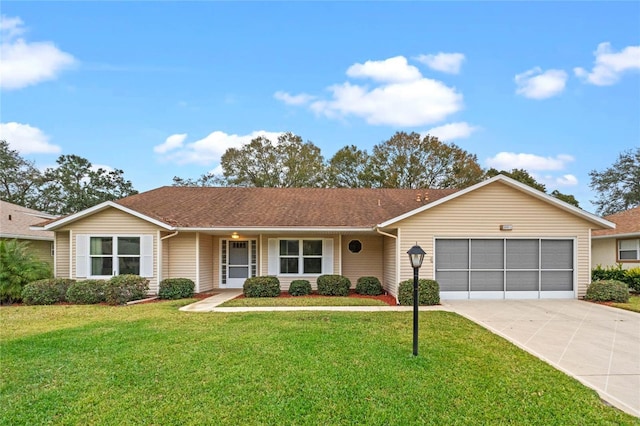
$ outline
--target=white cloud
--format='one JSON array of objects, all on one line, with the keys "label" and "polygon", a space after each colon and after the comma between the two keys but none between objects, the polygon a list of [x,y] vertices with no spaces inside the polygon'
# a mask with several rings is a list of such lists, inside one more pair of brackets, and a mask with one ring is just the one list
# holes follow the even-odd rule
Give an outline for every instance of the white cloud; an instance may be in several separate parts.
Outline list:
[{"label": "white cloud", "polygon": [[440,126],[432,128],[422,134],[423,138],[427,134],[437,137],[440,141],[451,141],[459,139],[467,138],[474,132],[480,128],[472,126],[465,122],[457,122],[455,123],[450,123]]},{"label": "white cloud", "polygon": [[544,157],[533,154],[505,152],[500,152],[495,156],[487,159],[486,164],[491,167],[501,170],[510,170],[515,168],[529,170],[563,170],[569,162],[575,161],[573,157],[569,155],[561,154],[554,157]]},{"label": "white cloud", "polygon": [[543,72],[540,67],[536,67],[521,74],[517,74],[514,79],[517,86],[516,93],[532,99],[544,99],[552,97],[562,92],[565,88],[566,82],[568,77],[566,71],[553,69]]},{"label": "white cloud", "polygon": [[[282,132],[269,132],[261,130],[246,135],[228,134],[221,131],[214,131],[204,138],[188,144],[184,145],[187,134],[175,134],[171,136],[162,144],[153,148],[156,153],[168,153],[163,159],[181,164],[194,164],[209,165],[220,161],[221,157],[228,148],[238,148],[249,143],[254,139],[260,136],[264,137],[275,143]],[[180,144],[176,144],[179,140]],[[170,148],[166,148],[167,144]],[[164,150],[163,152],[157,150]]]},{"label": "white cloud", "polygon": [[274,98],[282,101],[286,104],[291,105],[302,105],[306,104],[316,98],[311,95],[303,93],[296,95],[292,95],[286,92],[279,91],[274,94]]},{"label": "white cloud", "polygon": [[38,128],[25,124],[14,122],[7,123],[0,123],[0,139],[7,141],[12,150],[16,150],[22,154],[41,153],[58,153],[62,151],[59,146],[49,143],[49,137]]},{"label": "white cloud", "polygon": [[461,53],[445,53],[441,52],[437,54],[419,55],[416,59],[430,68],[439,71],[451,74],[459,74],[462,64],[465,59],[465,55]]},{"label": "white cloud", "polygon": [[72,67],[77,60],[71,55],[58,49],[52,42],[29,42],[17,37],[25,32],[22,21],[19,17],[12,18],[2,15],[0,19],[0,34],[2,38],[0,45],[0,56],[2,60],[0,64],[0,88],[8,90],[19,89],[45,81],[55,79],[62,70]]},{"label": "white cloud", "polygon": [[0,34],[8,39],[12,39],[19,35],[23,34],[26,31],[23,27],[23,21],[18,17],[8,17],[3,14],[0,18]]},{"label": "white cloud", "polygon": [[589,83],[600,86],[612,85],[616,83],[625,71],[634,70],[640,70],[640,45],[636,46],[629,46],[618,52],[613,52],[609,42],[605,42],[599,44],[594,54],[596,58],[594,67],[590,73],[583,68],[579,67],[574,68],[574,72],[576,76]]},{"label": "white cloud", "polygon": [[411,82],[422,78],[420,71],[415,66],[409,65],[406,58],[402,56],[396,56],[385,60],[377,61],[367,61],[363,64],[357,63],[349,67],[346,72],[347,76],[354,78],[370,78],[375,81],[382,82]]},{"label": "white cloud", "polygon": [[164,143],[153,147],[154,152],[157,153],[162,154],[175,149],[183,146],[183,141],[187,138],[187,134],[186,133],[182,134],[175,134],[168,137],[167,138]]},{"label": "white cloud", "polygon": [[578,180],[574,175],[570,174],[566,174],[562,176],[555,179],[555,183],[560,186],[575,186],[578,184]]},{"label": "white cloud", "polygon": [[[367,123],[375,125],[406,126],[419,126],[431,124],[444,120],[451,114],[460,111],[463,107],[463,96],[459,92],[439,81],[423,77],[417,68],[408,64],[406,58],[400,56],[378,61],[367,61],[363,64],[357,63],[348,68],[347,75],[352,78],[356,77],[369,78],[374,82],[372,86],[346,82],[329,86],[330,99],[317,99],[307,106],[315,113],[334,119],[342,119],[348,116],[354,116],[364,119]],[[278,91],[274,97],[290,104],[296,102],[301,105],[316,98],[309,95],[300,98]]]}]

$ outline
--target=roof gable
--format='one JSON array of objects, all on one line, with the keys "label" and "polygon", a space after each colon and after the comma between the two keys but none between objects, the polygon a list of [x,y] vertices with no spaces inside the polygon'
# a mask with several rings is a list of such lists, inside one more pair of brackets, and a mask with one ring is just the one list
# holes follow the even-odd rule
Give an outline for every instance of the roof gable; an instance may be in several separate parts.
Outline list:
[{"label": "roof gable", "polygon": [[420,207],[380,224],[379,227],[383,228],[391,226],[402,220],[435,207],[456,198],[461,197],[470,192],[475,191],[485,186],[500,182],[559,208],[584,219],[602,228],[615,228],[615,224],[567,203],[513,179],[502,175],[498,175],[494,177],[446,196],[426,205]]}]

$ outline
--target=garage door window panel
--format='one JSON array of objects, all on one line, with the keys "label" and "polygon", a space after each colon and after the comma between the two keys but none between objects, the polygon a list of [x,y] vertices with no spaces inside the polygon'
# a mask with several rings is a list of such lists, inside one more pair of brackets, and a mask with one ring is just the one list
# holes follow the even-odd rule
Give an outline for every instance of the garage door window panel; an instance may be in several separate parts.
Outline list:
[{"label": "garage door window panel", "polygon": [[488,239],[475,239],[471,241],[471,269],[489,269],[502,270],[504,267],[504,240]]},{"label": "garage door window panel", "polygon": [[504,291],[504,271],[471,271],[470,276],[470,287],[471,291]]}]

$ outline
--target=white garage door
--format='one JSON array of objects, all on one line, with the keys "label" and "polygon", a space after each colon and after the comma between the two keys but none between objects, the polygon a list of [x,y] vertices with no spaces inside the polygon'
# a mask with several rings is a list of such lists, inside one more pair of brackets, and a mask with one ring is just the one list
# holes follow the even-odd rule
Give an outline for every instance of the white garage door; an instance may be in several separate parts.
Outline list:
[{"label": "white garage door", "polygon": [[436,239],[435,248],[436,281],[440,284],[441,299],[451,299],[482,298],[488,299],[511,298],[574,298],[574,243],[572,239],[490,239],[472,238],[470,239]]}]

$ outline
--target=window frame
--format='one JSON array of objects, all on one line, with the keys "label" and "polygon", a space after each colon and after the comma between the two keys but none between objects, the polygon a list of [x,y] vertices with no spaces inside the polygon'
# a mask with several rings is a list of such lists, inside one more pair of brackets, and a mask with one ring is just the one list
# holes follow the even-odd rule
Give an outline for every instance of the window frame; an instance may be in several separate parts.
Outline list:
[{"label": "window frame", "polygon": [[[278,250],[277,254],[278,260],[278,275],[285,276],[305,276],[310,277],[322,275],[324,259],[324,240],[321,238],[281,238],[277,240],[278,242]],[[283,255],[281,253],[280,246],[283,241],[298,241],[298,255],[289,254]],[[297,259],[298,263],[298,272],[282,272],[282,267],[281,260],[283,259]],[[305,273],[305,259],[320,259],[320,272]],[[320,243],[320,254],[304,254],[304,241],[312,241]]]},{"label": "window frame", "polygon": [[[141,275],[143,267],[142,262],[143,240],[142,235],[121,235],[95,234],[88,234],[88,249],[87,256],[88,260],[87,271],[87,277],[93,279],[102,279],[109,278],[120,275],[120,258],[139,258],[137,275]],[[95,238],[110,238],[112,241],[112,253],[105,255],[95,255],[91,253],[91,241]],[[94,275],[92,259],[97,258],[110,258],[112,259],[112,274],[108,275]],[[119,238],[138,238],[138,255],[130,254],[119,254]]]},{"label": "window frame", "polygon": [[[635,263],[640,262],[640,238],[625,238],[621,239],[616,239],[616,259],[618,263]],[[635,241],[635,259],[621,259],[620,255],[622,251],[626,251],[627,252],[632,250],[622,250],[621,245],[622,242],[627,242],[630,241]]]}]

